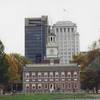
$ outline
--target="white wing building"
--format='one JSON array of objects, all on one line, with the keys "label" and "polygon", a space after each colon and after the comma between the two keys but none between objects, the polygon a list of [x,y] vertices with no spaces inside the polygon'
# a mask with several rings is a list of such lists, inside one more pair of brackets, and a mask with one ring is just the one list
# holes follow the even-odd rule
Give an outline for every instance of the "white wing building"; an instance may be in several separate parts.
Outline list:
[{"label": "white wing building", "polygon": [[58,57],[60,57],[60,63],[63,64],[70,63],[70,59],[71,61],[73,56],[74,55],[80,52],[80,48],[79,33],[77,32],[77,28],[76,24],[70,21],[61,21],[57,22],[57,23],[53,25],[53,30],[56,36],[56,38],[58,49]]}]

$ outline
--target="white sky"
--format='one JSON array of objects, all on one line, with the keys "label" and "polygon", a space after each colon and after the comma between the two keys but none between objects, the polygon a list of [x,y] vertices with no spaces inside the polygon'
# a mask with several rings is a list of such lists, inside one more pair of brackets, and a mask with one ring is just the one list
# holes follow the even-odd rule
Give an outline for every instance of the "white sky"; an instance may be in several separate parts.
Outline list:
[{"label": "white sky", "polygon": [[[81,51],[89,50],[88,49],[89,45],[93,43],[92,42],[100,38],[100,0],[0,0],[0,41],[1,39],[5,46],[5,51],[8,53],[16,52],[17,53],[24,54],[24,18],[27,17],[39,17],[42,15],[48,15],[49,19],[49,23],[52,24],[56,22],[57,21],[64,20],[68,20],[72,21],[77,24],[79,35],[80,33],[80,47]],[[63,9],[66,9],[66,12],[63,11]]]}]

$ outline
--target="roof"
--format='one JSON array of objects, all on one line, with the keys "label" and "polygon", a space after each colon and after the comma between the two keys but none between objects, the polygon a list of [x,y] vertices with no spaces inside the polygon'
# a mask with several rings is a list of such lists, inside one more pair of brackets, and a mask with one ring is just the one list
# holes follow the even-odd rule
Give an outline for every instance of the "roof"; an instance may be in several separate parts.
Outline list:
[{"label": "roof", "polygon": [[26,67],[76,67],[78,65],[75,63],[73,64],[52,64],[54,65],[50,64],[26,64]]},{"label": "roof", "polygon": [[66,71],[75,70],[79,70],[79,66],[78,68],[77,64],[69,64],[65,65],[57,64],[52,65],[48,64],[28,64],[30,65],[26,65],[23,70],[24,71],[41,71],[39,72],[44,71]]},{"label": "roof", "polygon": [[60,21],[56,22],[57,23],[53,25],[55,26],[76,26],[76,24],[71,21]]}]

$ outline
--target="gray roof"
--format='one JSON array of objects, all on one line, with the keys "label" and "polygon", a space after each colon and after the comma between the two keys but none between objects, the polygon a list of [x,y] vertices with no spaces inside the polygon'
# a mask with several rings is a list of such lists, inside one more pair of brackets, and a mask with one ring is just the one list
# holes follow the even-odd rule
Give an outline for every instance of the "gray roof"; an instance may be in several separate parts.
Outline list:
[{"label": "gray roof", "polygon": [[75,63],[73,64],[52,64],[54,65],[50,64],[26,64],[26,67],[71,67],[69,66],[74,67],[76,67],[78,65]]},{"label": "gray roof", "polygon": [[24,67],[24,71],[60,71],[71,70],[75,70],[79,69],[77,65],[78,64],[61,64],[63,65],[59,64],[55,64],[53,65],[47,64],[29,64]]},{"label": "gray roof", "polygon": [[57,23],[53,25],[55,26],[76,26],[76,24],[71,21],[60,21],[56,22]]}]

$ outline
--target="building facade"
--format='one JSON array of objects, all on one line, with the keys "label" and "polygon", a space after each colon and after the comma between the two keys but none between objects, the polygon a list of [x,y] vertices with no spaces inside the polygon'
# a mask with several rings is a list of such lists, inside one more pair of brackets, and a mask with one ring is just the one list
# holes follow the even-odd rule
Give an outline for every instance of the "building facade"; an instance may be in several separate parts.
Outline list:
[{"label": "building facade", "polygon": [[41,59],[42,61],[45,55],[46,57],[46,42],[48,27],[48,20],[47,16],[43,16],[39,18],[25,18],[25,56],[30,59],[35,63],[40,63],[41,61]]},{"label": "building facade", "polygon": [[56,35],[57,44],[58,48],[59,55],[58,55],[60,58],[60,63],[62,64],[65,63],[63,64],[68,63],[71,61],[69,60],[72,60],[73,55],[77,54],[78,52],[79,54],[80,48],[79,37],[79,33],[77,32],[77,28],[76,24],[71,22],[72,21],[61,21],[57,22],[57,23],[53,25],[53,30]]},{"label": "building facade", "polygon": [[58,48],[56,42],[56,35],[54,33],[50,33],[48,36],[47,40],[46,49],[46,56],[44,60],[44,63],[38,64],[29,64],[25,66],[24,65],[23,72],[23,89],[24,93],[44,93],[61,92],[67,93],[70,92],[79,92],[80,90],[80,77],[79,68],[77,64],[59,64],[58,53]]},{"label": "building facade", "polygon": [[23,70],[23,89],[24,93],[42,93],[59,92],[69,93],[74,92],[79,92],[80,90],[80,77],[79,77],[80,75],[78,66],[76,64],[72,64],[66,65],[57,64],[51,65],[53,64],[34,64],[32,65],[26,65]]}]

